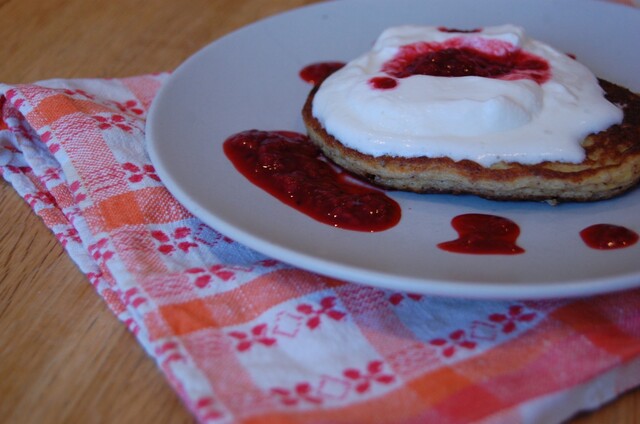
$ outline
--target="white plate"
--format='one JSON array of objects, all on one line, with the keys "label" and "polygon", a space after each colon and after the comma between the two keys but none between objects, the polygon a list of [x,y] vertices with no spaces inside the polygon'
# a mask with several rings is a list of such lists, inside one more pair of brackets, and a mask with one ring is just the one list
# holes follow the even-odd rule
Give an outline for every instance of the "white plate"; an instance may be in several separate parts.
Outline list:
[{"label": "white plate", "polygon": [[[222,153],[222,142],[231,134],[248,129],[304,131],[299,113],[310,86],[299,79],[298,72],[309,63],[332,60],[346,61],[368,49],[381,30],[389,26],[410,23],[464,28],[511,23],[522,25],[531,35],[575,55],[599,75],[640,93],[640,48],[640,13],[635,9],[602,2],[583,0],[546,1],[490,0],[342,0],[302,8],[257,22],[208,45],[179,67],[159,93],[150,110],[147,125],[148,149],[157,171],[172,194],[205,223],[257,251],[308,270],[354,282],[417,293],[482,298],[537,298],[587,295],[640,286],[640,244],[616,251],[596,251],[585,246],[577,233],[586,226],[603,222],[623,225],[640,233],[640,190],[611,201],[580,205],[570,204],[553,207],[543,204],[488,201],[469,196],[391,194],[401,205],[404,217],[396,227],[380,233],[362,233],[333,228],[315,221],[278,201],[243,178]],[[499,215],[514,220],[522,229],[518,243],[527,253],[510,256],[465,255],[443,252],[436,244],[457,237],[449,222],[457,215],[471,212]]]}]

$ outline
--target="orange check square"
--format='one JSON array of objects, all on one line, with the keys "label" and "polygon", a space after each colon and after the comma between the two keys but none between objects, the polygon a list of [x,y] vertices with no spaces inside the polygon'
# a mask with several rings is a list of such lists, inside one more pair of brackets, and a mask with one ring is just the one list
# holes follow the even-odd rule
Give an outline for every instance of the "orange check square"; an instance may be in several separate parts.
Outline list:
[{"label": "orange check square", "polygon": [[99,203],[100,212],[103,218],[105,232],[120,228],[125,225],[136,225],[145,223],[144,215],[140,208],[135,192],[129,192],[111,197]]},{"label": "orange check square", "polygon": [[167,324],[173,331],[174,335],[181,335],[186,334],[206,328],[214,327],[216,323],[205,302],[201,300],[193,300],[186,303],[166,305],[161,308],[161,314]]}]

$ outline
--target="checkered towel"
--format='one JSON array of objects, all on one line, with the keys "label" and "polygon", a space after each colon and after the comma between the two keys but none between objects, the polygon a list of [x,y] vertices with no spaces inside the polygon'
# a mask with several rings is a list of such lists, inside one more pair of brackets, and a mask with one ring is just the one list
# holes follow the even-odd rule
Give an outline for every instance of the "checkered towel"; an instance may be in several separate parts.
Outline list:
[{"label": "checkered towel", "polygon": [[34,84],[0,86],[0,167],[3,176],[52,230],[93,286],[149,353],[197,420],[204,423],[316,423],[321,422],[432,423],[552,423],[566,419],[580,410],[596,407],[640,383],[640,290],[585,299],[530,301],[482,301],[415,295],[342,282],[297,269],[252,251],[203,224],[172,197],[159,179],[145,151],[144,132],[145,116],[154,95],[169,75],[161,74],[110,80],[52,80]]}]

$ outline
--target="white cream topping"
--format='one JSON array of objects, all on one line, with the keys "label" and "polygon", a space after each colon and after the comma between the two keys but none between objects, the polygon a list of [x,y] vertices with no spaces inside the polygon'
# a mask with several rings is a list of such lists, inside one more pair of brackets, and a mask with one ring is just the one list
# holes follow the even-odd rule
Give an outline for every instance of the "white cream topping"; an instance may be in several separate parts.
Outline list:
[{"label": "white cream topping", "polygon": [[[477,33],[443,32],[434,27],[404,26],[390,28],[383,32],[370,51],[350,62],[325,80],[315,95],[312,112],[328,132],[347,146],[366,154],[377,156],[386,155],[406,157],[449,157],[455,160],[469,159],[486,166],[502,161],[532,164],[548,161],[577,163],[583,160],[585,153],[580,143],[588,134],[600,131],[622,120],[622,111],[604,98],[603,92],[592,72],[579,62],[543,43],[526,37],[522,28],[511,25],[484,28]],[[501,40],[508,50],[519,49],[545,59],[550,67],[550,78],[541,84],[529,79],[508,80],[473,76],[447,77],[415,75],[397,79],[397,86],[391,89],[375,89],[368,81],[375,77],[389,77],[382,69],[383,65],[396,56],[400,47],[418,42],[445,42],[453,38],[465,38],[464,43],[482,51],[486,40]]]}]

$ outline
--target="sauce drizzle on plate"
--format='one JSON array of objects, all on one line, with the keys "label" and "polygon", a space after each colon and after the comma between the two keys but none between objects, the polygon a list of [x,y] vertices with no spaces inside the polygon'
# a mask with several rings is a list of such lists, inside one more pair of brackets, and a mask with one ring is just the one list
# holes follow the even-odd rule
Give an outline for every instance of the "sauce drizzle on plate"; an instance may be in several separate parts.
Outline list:
[{"label": "sauce drizzle on plate", "polygon": [[239,172],[253,183],[281,201],[316,220],[332,226],[350,230],[369,232],[384,231],[396,225],[401,217],[400,205],[382,191],[358,182],[325,160],[319,149],[312,144],[305,135],[288,131],[269,131],[249,130],[231,136],[223,144],[224,152]]}]

